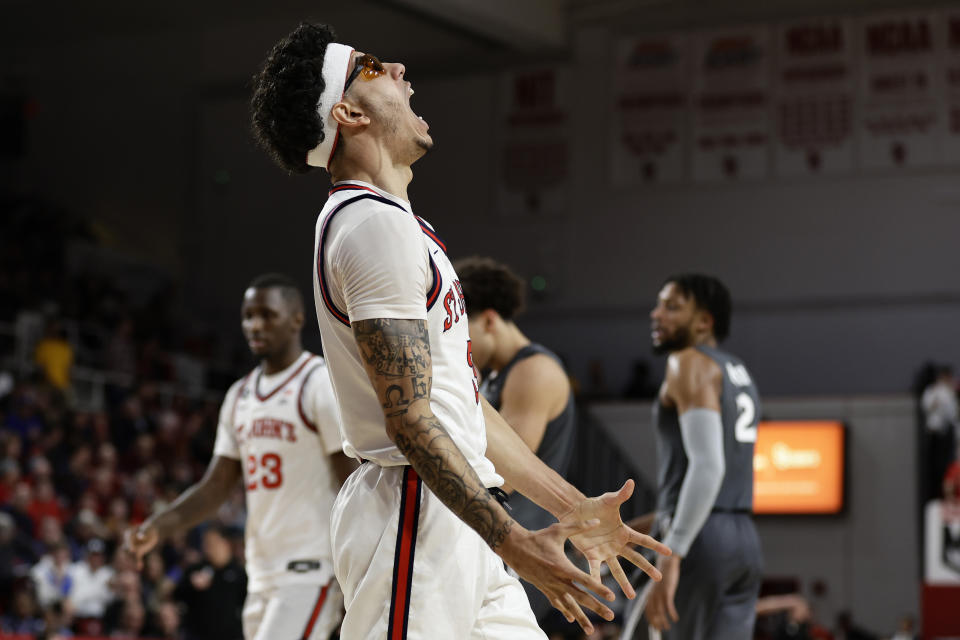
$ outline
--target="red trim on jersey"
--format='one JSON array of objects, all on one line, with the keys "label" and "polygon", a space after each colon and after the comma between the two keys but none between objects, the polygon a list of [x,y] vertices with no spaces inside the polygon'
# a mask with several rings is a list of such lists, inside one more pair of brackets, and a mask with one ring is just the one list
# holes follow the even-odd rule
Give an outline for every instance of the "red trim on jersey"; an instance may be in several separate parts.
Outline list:
[{"label": "red trim on jersey", "polygon": [[305,629],[301,636],[301,640],[309,640],[313,628],[325,602],[325,601],[329,587],[329,583],[323,586],[321,590]]},{"label": "red trim on jersey", "polygon": [[298,395],[298,401],[297,406],[300,417],[306,427],[315,433],[317,433],[318,429],[315,423],[308,418],[304,410],[303,401],[304,389],[306,388],[307,382],[310,376],[323,365],[318,365],[306,373],[301,384],[300,391]]},{"label": "red trim on jersey", "polygon": [[433,280],[431,288],[427,294],[426,307],[428,311],[431,310],[434,304],[439,299],[439,294],[442,288],[442,277],[439,268],[431,256],[430,255],[429,260],[431,267]]},{"label": "red trim on jersey", "polygon": [[424,234],[431,238],[446,254],[447,252],[447,248],[444,242],[439,237],[434,230],[431,229],[423,219],[418,216],[415,216]]},{"label": "red trim on jersey", "polygon": [[414,558],[419,518],[421,486],[421,480],[413,468],[407,465],[404,470],[399,519],[398,536],[395,554],[394,570],[387,640],[406,640],[407,634]]},{"label": "red trim on jersey", "polygon": [[290,382],[293,378],[297,376],[300,372],[314,357],[312,353],[291,375],[272,391],[265,396],[262,396],[259,391],[259,382],[262,375],[262,369],[258,369],[258,371],[254,386],[254,389],[257,399],[262,402],[268,400]]}]

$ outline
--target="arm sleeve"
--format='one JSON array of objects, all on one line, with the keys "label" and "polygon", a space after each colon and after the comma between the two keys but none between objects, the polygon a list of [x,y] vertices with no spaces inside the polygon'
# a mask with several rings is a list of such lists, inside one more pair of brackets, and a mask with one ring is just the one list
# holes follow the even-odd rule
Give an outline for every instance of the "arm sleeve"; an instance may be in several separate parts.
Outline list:
[{"label": "arm sleeve", "polygon": [[410,319],[426,319],[426,295],[430,274],[428,249],[422,231],[413,215],[391,207],[383,206],[374,210],[358,225],[343,234],[331,253],[330,265],[336,265],[334,276],[339,282],[350,322],[379,318]]},{"label": "arm sleeve", "polygon": [[236,382],[228,391],[221,406],[213,454],[239,460],[241,456],[236,440],[233,422],[233,414],[241,382]]},{"label": "arm sleeve", "polygon": [[340,431],[340,416],[337,402],[332,385],[327,365],[322,365],[312,372],[303,389],[303,408],[306,415],[316,428],[323,449],[326,454],[331,455],[342,451],[342,439]]},{"label": "arm sleeve", "polygon": [[722,421],[719,411],[699,408],[687,411],[680,416],[680,429],[688,464],[680,491],[676,510],[664,543],[680,556],[685,556],[711,511],[721,486],[725,471]]}]

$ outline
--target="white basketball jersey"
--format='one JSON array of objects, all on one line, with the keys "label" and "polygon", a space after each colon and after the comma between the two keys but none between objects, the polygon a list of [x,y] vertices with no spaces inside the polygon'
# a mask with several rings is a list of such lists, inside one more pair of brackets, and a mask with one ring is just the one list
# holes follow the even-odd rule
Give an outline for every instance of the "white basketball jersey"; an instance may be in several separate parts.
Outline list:
[{"label": "white basketball jersey", "polygon": [[321,357],[305,352],[282,372],[265,376],[259,366],[230,388],[222,406],[214,454],[239,460],[243,467],[247,514],[245,533],[246,568],[250,593],[291,584],[324,584],[332,575],[332,555],[329,531],[329,516],[339,486],[327,456],[340,450],[339,421],[326,364]]},{"label": "white basketball jersey", "polygon": [[473,365],[464,298],[457,276],[446,254],[446,246],[430,225],[412,213],[409,203],[366,183],[352,181],[335,184],[316,225],[314,285],[315,301],[324,350],[341,414],[345,453],[384,466],[407,465],[407,460],[387,436],[383,411],[362,363],[350,322],[378,318],[427,320],[432,360],[431,408],[485,485],[491,487],[504,483],[484,454],[486,449],[486,433],[479,397],[479,380]]}]

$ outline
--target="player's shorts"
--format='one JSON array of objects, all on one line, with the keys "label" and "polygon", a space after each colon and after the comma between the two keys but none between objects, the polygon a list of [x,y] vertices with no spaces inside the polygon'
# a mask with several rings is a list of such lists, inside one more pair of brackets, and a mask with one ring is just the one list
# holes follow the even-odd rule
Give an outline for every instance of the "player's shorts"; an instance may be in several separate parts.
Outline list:
[{"label": "player's shorts", "polygon": [[366,462],[346,481],[334,504],[331,525],[335,572],[344,594],[346,613],[341,630],[341,640],[547,640],[535,620],[520,582],[507,574],[502,561],[471,528],[456,517],[421,481],[411,466],[383,467]]},{"label": "player's shorts", "polygon": [[331,580],[325,585],[294,585],[275,587],[247,595],[242,615],[244,638],[248,640],[328,640],[341,622],[343,597],[336,580]]}]

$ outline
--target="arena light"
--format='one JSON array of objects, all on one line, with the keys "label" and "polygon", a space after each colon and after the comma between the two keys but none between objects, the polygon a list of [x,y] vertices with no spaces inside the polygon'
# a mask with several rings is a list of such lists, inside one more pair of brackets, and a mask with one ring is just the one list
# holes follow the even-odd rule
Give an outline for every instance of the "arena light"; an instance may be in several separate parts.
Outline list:
[{"label": "arena light", "polygon": [[843,423],[836,421],[766,421],[759,424],[754,456],[754,512],[758,514],[834,514],[842,511],[844,502],[845,429]]}]

